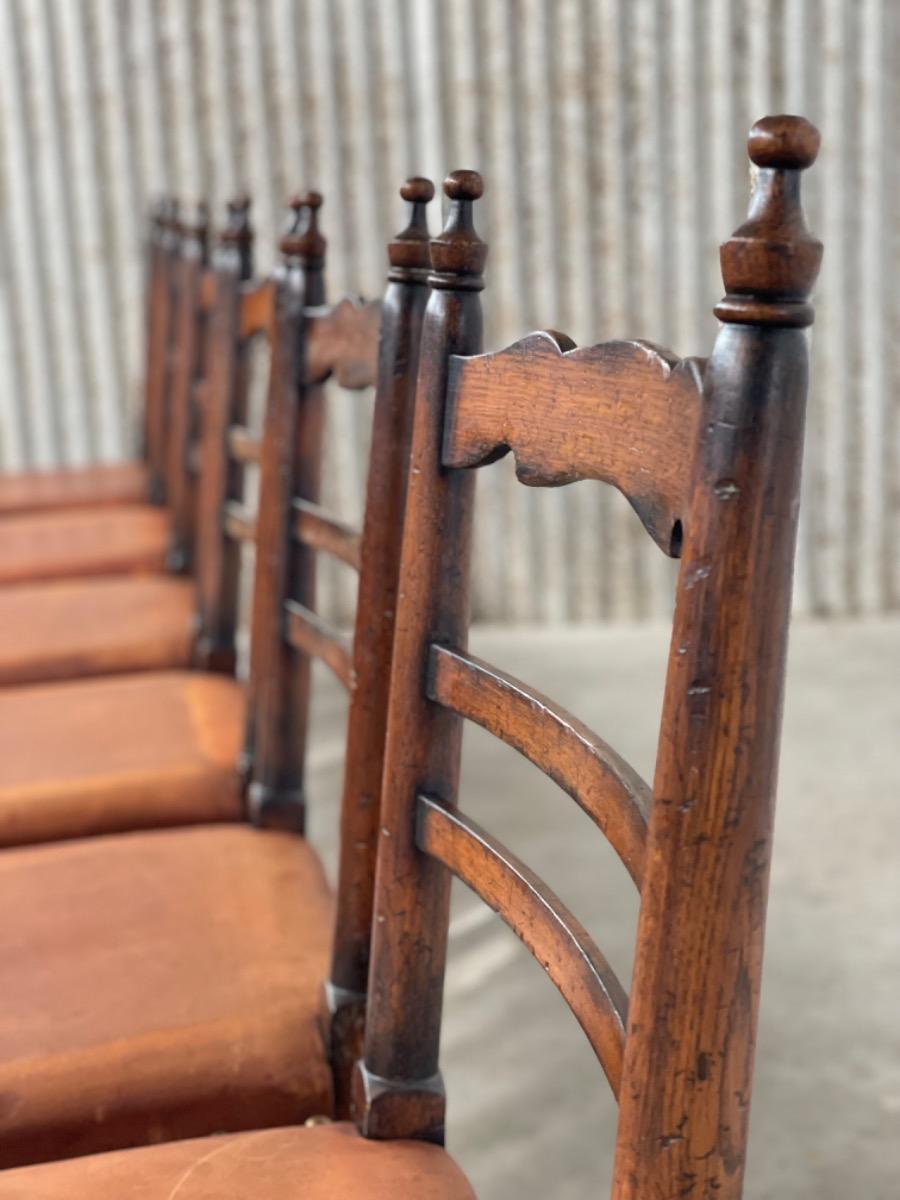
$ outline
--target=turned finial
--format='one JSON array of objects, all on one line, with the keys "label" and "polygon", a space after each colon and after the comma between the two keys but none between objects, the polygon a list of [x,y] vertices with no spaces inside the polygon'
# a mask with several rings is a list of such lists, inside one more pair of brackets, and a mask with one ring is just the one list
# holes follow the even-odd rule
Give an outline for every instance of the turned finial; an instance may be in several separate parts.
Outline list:
[{"label": "turned finial", "polygon": [[436,193],[432,181],[422,177],[411,177],[400,189],[400,196],[410,204],[409,220],[406,228],[395,236],[388,246],[390,269],[388,277],[393,282],[412,282],[424,280],[431,265],[426,207]]},{"label": "turned finial", "polygon": [[243,194],[226,201],[227,218],[218,240],[218,262],[225,267],[234,266],[243,279],[249,279],[252,274],[252,256],[253,232],[249,217],[251,202],[247,195]]},{"label": "turned finial", "polygon": [[754,125],[748,137],[748,154],[757,168],[747,220],[720,249],[721,268],[727,294],[714,310],[722,322],[802,327],[812,323],[814,313],[808,298],[817,277],[822,255],[822,244],[811,235],[805,222],[800,193],[800,173],[815,161],[819,147],[819,131],[802,117],[783,115],[765,117]]},{"label": "turned finial", "polygon": [[442,232],[430,242],[430,251],[432,270],[427,282],[434,288],[460,290],[481,290],[483,286],[482,272],[487,255],[487,247],[474,230],[472,204],[483,195],[483,180],[477,172],[469,170],[454,171],[445,179],[443,187],[450,204],[446,223]]},{"label": "turned finial", "polygon": [[324,200],[319,192],[311,191],[293,197],[290,202],[291,216],[288,227],[279,244],[280,252],[287,258],[298,259],[306,267],[320,266],[324,261],[326,242],[318,227],[318,211]]}]

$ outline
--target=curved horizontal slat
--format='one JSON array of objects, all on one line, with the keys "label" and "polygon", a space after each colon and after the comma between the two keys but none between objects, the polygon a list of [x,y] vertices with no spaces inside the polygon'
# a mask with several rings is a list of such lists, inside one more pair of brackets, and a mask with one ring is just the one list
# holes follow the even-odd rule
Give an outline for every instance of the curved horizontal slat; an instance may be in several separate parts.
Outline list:
[{"label": "curved horizontal slat", "polygon": [[227,435],[228,454],[233,460],[243,463],[250,463],[259,462],[261,455],[261,443],[246,427],[239,425],[234,425],[229,428]]},{"label": "curved horizontal slat", "polygon": [[270,328],[273,311],[273,288],[270,280],[266,279],[254,284],[247,284],[242,287],[240,299],[240,337],[244,339],[267,332]]},{"label": "curved horizontal slat", "polygon": [[449,468],[474,467],[513,451],[518,478],[534,486],[557,486],[585,478],[613,484],[625,495],[658,545],[668,554],[678,557],[702,406],[702,362],[694,359],[680,360],[649,343],[621,341],[577,349],[565,336],[541,331],[494,354],[451,358],[442,462]]},{"label": "curved horizontal slat", "polygon": [[256,523],[252,515],[237,501],[227,501],[224,507],[223,524],[225,533],[231,538],[241,541],[254,541],[256,534]]},{"label": "curved horizontal slat", "polygon": [[295,538],[305,545],[331,554],[358,571],[360,563],[360,536],[357,530],[332,516],[317,504],[296,497],[293,502],[293,533]]},{"label": "curved horizontal slat", "polygon": [[651,791],[648,785],[610,746],[569,713],[513,677],[472,656],[459,653],[440,645],[432,645],[429,658],[428,697],[484,728],[520,752],[563,788],[598,825],[622,860],[639,889],[642,882]]},{"label": "curved horizontal slat", "polygon": [[588,1038],[616,1096],[620,1086],[628,998],[615,973],[583,927],[556,896],[538,877],[510,852],[467,817],[446,808],[425,795],[418,796],[416,836],[419,848],[444,864],[492,908],[509,925],[543,967],[568,1004]]},{"label": "curved horizontal slat", "polygon": [[332,307],[306,309],[306,355],[308,384],[321,383],[332,376],[341,387],[357,390],[375,385],[377,380],[378,346],[380,328],[381,306],[379,301],[365,302],[345,298]]},{"label": "curved horizontal slat", "polygon": [[288,600],[285,604],[287,641],[292,647],[324,662],[348,689],[352,689],[353,679],[351,644],[347,638],[318,615],[296,601]]}]

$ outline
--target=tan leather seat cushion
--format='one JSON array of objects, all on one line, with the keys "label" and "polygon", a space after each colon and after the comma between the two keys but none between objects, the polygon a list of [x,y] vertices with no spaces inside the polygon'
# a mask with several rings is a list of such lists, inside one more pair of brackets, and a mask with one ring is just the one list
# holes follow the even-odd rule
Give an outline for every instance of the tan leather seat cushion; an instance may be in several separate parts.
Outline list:
[{"label": "tan leather seat cushion", "polygon": [[318,859],[306,841],[294,835],[233,825],[212,826],[124,835],[4,851],[0,860],[0,1110],[0,1167],[210,1133],[293,1123],[330,1110],[333,1092],[317,1015],[331,937],[332,900]]},{"label": "tan leather seat cushion", "polygon": [[0,515],[7,516],[12,514],[58,508],[128,503],[139,503],[146,498],[148,491],[148,474],[144,464],[136,462],[121,462],[82,468],[18,472],[0,474]]},{"label": "tan leather seat cushion", "polygon": [[194,588],[189,580],[157,576],[151,577],[112,577],[0,588],[0,686],[191,665]]},{"label": "tan leather seat cushion", "polygon": [[0,1200],[252,1200],[474,1200],[473,1190],[452,1158],[440,1147],[409,1141],[387,1142],[365,1141],[347,1123],[303,1128],[292,1128],[201,1139],[12,1171],[0,1176]]},{"label": "tan leather seat cushion", "polygon": [[115,574],[164,572],[169,539],[169,515],[163,510],[147,503],[26,514],[3,518],[0,546],[0,585],[15,583]]},{"label": "tan leather seat cushion", "polygon": [[242,689],[236,682],[221,675],[185,671],[140,674],[0,690],[0,847],[138,829],[239,819],[242,811],[237,762],[243,739],[245,709]]}]

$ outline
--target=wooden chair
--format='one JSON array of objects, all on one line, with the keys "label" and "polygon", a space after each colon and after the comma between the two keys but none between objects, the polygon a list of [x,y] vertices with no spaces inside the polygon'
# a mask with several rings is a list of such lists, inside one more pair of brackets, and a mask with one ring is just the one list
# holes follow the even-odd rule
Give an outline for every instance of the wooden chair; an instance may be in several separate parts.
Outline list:
[{"label": "wooden chair", "polygon": [[[0,1107],[0,1165],[225,1130],[282,1124],[333,1111],[334,1090],[328,1018],[320,1001],[332,942],[333,901],[314,850],[296,833],[231,824],[106,837],[21,849],[0,855],[0,905],[17,916],[0,935],[0,1093],[17,1099]],[[304,305],[310,263],[323,257],[313,206],[297,205],[297,225],[281,243],[287,256],[270,295],[274,316],[271,390],[264,439],[259,555],[265,565],[288,549],[294,533],[304,548],[335,549],[360,562],[360,607],[357,619],[343,822],[344,862],[333,956],[355,961],[369,926],[404,484],[428,250],[425,204],[434,191],[428,181],[414,180],[403,190],[413,209],[410,227],[393,242],[379,357],[371,333],[379,306],[343,305],[310,313]],[[269,465],[285,466],[288,482],[307,471],[309,421],[322,407],[315,388],[298,388],[304,366],[317,382],[331,373],[354,386],[378,377],[365,525],[361,542],[312,504],[296,505]],[[358,1052],[361,1015],[349,1016],[366,985],[364,963],[339,979],[346,991],[332,989],[335,1063],[346,1063]],[[264,772],[267,788],[260,815],[289,813],[274,774]],[[268,763],[263,723],[255,725],[254,776]],[[282,603],[294,582],[282,567]]]},{"label": "wooden chair", "polygon": [[0,474],[0,517],[5,518],[19,514],[115,504],[136,504],[148,499],[159,504],[164,498],[162,471],[165,419],[164,407],[173,292],[171,274],[179,243],[177,202],[167,197],[155,204],[150,213],[146,260],[147,362],[144,383],[144,459],[57,470],[32,470]]},{"label": "wooden chair", "polygon": [[201,314],[198,291],[190,286],[196,275],[194,264],[205,258],[207,227],[204,209],[193,223],[177,222],[174,213],[156,213],[151,236],[148,278],[148,352],[145,395],[149,441],[147,461],[52,472],[30,472],[0,478],[0,515],[3,519],[3,543],[0,552],[0,585],[116,574],[161,573],[171,561],[169,513],[159,505],[165,493],[159,475],[161,452],[169,448],[175,460],[174,436],[187,437],[187,429],[180,427],[159,447],[168,419],[170,360],[175,364],[173,383],[183,392],[193,381],[179,369],[196,344]]},{"label": "wooden chair", "polygon": [[[251,340],[274,333],[273,283],[251,284],[249,201],[234,201],[210,272],[213,288],[204,305],[209,314],[206,381],[200,399],[204,409],[197,525],[197,616],[192,641],[194,670],[154,671],[0,690],[0,848],[129,830],[242,819],[247,759],[242,757],[245,729],[281,719],[277,712],[262,714],[235,678],[241,543],[256,536],[255,516],[242,506],[245,467],[260,459],[260,443],[247,426],[246,360]],[[323,305],[323,249],[313,206],[297,200],[293,216],[294,225],[311,219],[312,229],[293,234],[292,261],[302,277],[298,305],[280,335],[299,345],[306,378],[299,394],[301,413],[321,412],[321,384],[330,373],[354,388],[375,383],[380,305]],[[315,478],[305,482],[306,497],[294,506],[269,477],[277,462],[263,467],[262,492],[263,530],[273,528],[267,514],[280,504],[297,538],[320,544],[331,528],[342,539],[343,555],[358,565],[359,537],[326,517],[308,502],[321,462],[321,418],[312,443],[308,436],[299,459]],[[256,661],[265,651],[290,655],[276,611],[258,610],[251,631],[253,680],[262,674]],[[283,420],[291,421],[299,402],[295,378],[287,362],[275,363],[270,402],[288,406]],[[280,568],[291,549],[290,531],[279,526],[261,542],[257,561],[271,566],[282,587]],[[376,573],[399,535],[391,528],[386,542],[378,530],[370,535]],[[313,562],[293,563],[308,600]],[[380,468],[385,481],[403,472]]]},{"label": "wooden chair", "polygon": [[[815,159],[819,135],[800,118],[761,120],[750,133],[750,155],[759,168],[749,219],[721,251],[727,295],[715,310],[723,324],[708,363],[677,359],[644,343],[614,343],[577,351],[556,335],[538,335],[494,355],[480,356],[479,290],[485,250],[472,228],[471,205],[482,185],[471,172],[449,177],[450,221],[432,245],[432,292],[423,325],[387,731],[365,1045],[354,1086],[358,1131],[345,1124],[214,1138],[5,1173],[0,1179],[0,1200],[118,1197],[128,1191],[144,1200],[256,1197],[356,1195],[471,1200],[472,1190],[440,1143],[445,1119],[438,1050],[450,875],[459,875],[518,932],[574,1010],[622,1108],[613,1196],[618,1200],[703,1193],[731,1200],[741,1195],[806,391],[806,327],[821,248],[807,233],[799,204],[799,173]],[[662,551],[682,557],[654,792],[601,740],[549,701],[466,653],[466,601],[474,469],[510,451],[522,480],[538,486],[596,478],[622,489]],[[642,891],[631,1001],[585,930],[534,874],[455,807],[461,726],[464,715],[493,731],[551,775],[608,837]]]},{"label": "wooden chair", "polygon": [[[196,598],[193,580],[174,574],[138,575],[105,573],[92,578],[60,579],[0,588],[0,687],[190,666],[194,655]],[[152,526],[150,540],[156,566],[185,570],[192,559],[194,526],[191,511],[202,474],[224,470],[225,448],[206,444],[201,454],[199,424],[192,411],[203,402],[210,420],[219,396],[226,405],[235,398],[235,389],[219,377],[213,390],[203,384],[200,348],[204,326],[223,276],[241,283],[248,321],[258,318],[261,304],[249,279],[251,264],[249,241],[241,253],[228,250],[231,227],[247,216],[233,210],[223,236],[225,245],[212,268],[201,268],[206,255],[205,215],[193,225],[178,224],[185,251],[168,275],[178,299],[172,319],[180,327],[174,336],[166,420],[173,425],[161,456],[154,453],[165,476],[170,512],[151,505],[77,509],[61,514],[41,513],[12,518],[4,523],[4,542],[12,526],[41,522],[46,529],[72,536],[72,561],[84,575],[90,556],[79,557],[80,544],[73,530],[77,523],[94,549],[109,546],[108,571],[122,566],[119,549],[127,556],[145,545],[135,531],[147,520]],[[214,541],[220,537],[218,516],[209,514],[197,537]],[[227,353],[220,340],[216,348],[229,364],[240,363],[239,347]],[[159,371],[151,375],[151,397],[160,389]],[[93,568],[100,568],[101,555],[93,554]]]}]

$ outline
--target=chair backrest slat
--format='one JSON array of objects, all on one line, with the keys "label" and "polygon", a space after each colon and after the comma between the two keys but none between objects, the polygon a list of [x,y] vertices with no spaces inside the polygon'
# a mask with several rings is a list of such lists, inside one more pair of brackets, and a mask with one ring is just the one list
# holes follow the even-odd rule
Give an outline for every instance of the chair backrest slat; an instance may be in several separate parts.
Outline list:
[{"label": "chair backrest slat", "polygon": [[[480,179],[464,171],[446,180],[451,215],[432,247],[431,293],[423,322],[388,718],[364,1056],[354,1075],[353,1098],[361,1130],[369,1137],[443,1138],[444,1102],[438,1055],[450,874],[458,875],[510,924],[541,961],[585,1028],[620,1101],[615,1200],[680,1195],[702,1161],[704,1193],[734,1200],[741,1194],[760,967],[807,376],[807,353],[802,328],[813,319],[808,300],[822,248],[806,231],[799,200],[799,174],[815,159],[819,135],[799,118],[776,117],[754,126],[748,146],[758,169],[749,219],[721,251],[727,298],[715,309],[723,324],[705,368],[641,343],[613,343],[578,352],[557,335],[537,335],[496,354],[481,356],[477,293],[485,251],[472,226],[472,203],[481,193]],[[511,448],[522,481],[552,486],[582,478],[609,482],[623,491],[662,550],[682,557],[652,800],[644,783],[601,741],[539,695],[465,654],[474,467],[489,463]],[[630,1001],[596,947],[546,885],[456,808],[462,715],[477,721],[523,752],[579,800],[580,766],[597,790],[587,807],[631,869],[642,895]]]},{"label": "chair backrest slat", "polygon": [[354,301],[347,298],[321,313],[310,312],[308,320],[306,342],[306,382],[310,385],[333,378],[339,386],[352,390],[357,390],[373,386],[377,383],[378,360],[377,352],[381,315],[381,301]]},{"label": "chair backrest slat", "polygon": [[320,506],[301,498],[295,498],[293,502],[293,536],[312,548],[327,552],[358,571],[360,564],[360,552],[361,538],[359,532],[351,526],[332,516]]},{"label": "chair backrest slat", "polygon": [[702,363],[694,359],[681,360],[645,342],[613,342],[581,349],[560,334],[536,333],[495,354],[455,359],[450,364],[442,460],[450,468],[472,467],[492,461],[510,449],[515,456],[517,478],[533,486],[555,486],[583,479],[599,479],[623,491],[660,548],[677,556],[679,541],[672,531],[678,529],[686,507],[702,397]]},{"label": "chair backrest slat", "polygon": [[613,748],[570,713],[518,680],[480,660],[445,646],[430,646],[426,695],[450,711],[478,724],[523,754],[568,793],[601,829],[640,888],[643,873],[647,824],[651,796],[650,787]]},{"label": "chair backrest slat", "polygon": [[343,685],[349,690],[352,686],[352,641],[318,614],[308,609],[298,602],[288,598],[285,604],[286,623],[285,636],[289,646],[309,657],[318,658],[327,665]]},{"label": "chair backrest slat", "polygon": [[627,1004],[626,992],[592,938],[557,896],[524,863],[467,817],[421,794],[416,805],[416,843],[419,849],[447,867],[493,909],[526,945],[566,1000],[589,1040],[616,1096],[620,1091]]}]

